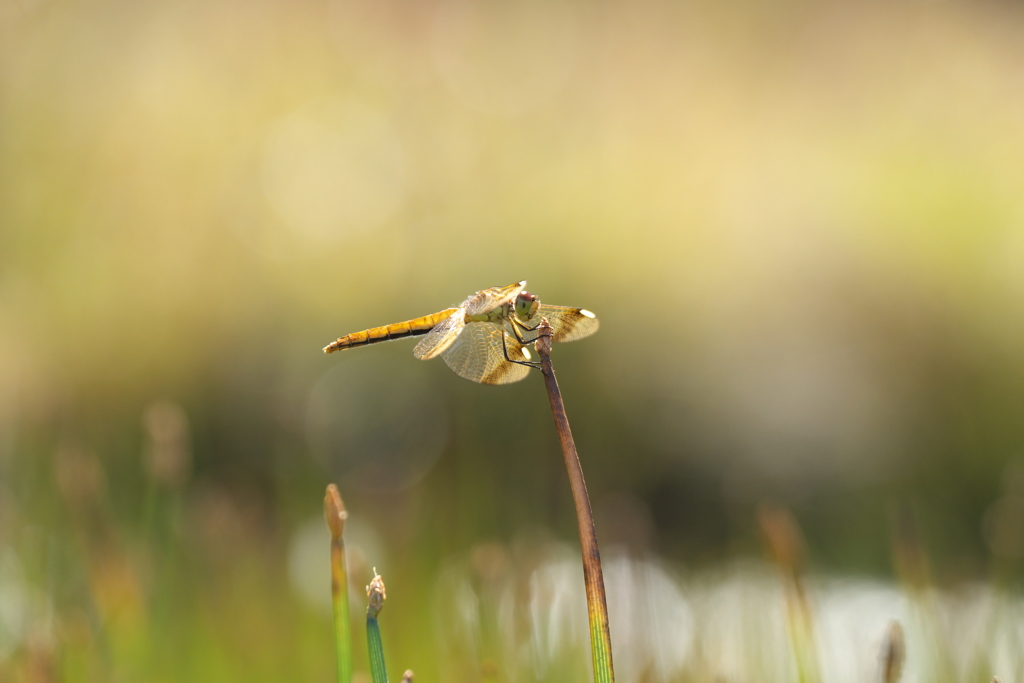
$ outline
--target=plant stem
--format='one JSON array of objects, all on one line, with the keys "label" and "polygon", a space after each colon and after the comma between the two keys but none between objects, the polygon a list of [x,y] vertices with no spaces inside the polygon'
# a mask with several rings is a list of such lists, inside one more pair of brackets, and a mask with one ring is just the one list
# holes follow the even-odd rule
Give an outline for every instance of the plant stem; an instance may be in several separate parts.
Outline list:
[{"label": "plant stem", "polygon": [[881,679],[883,683],[898,683],[901,676],[906,655],[905,640],[902,628],[898,620],[891,620],[884,639],[880,658],[882,665]]},{"label": "plant stem", "polygon": [[763,504],[758,511],[758,520],[773,560],[779,569],[782,577],[786,603],[787,623],[800,683],[820,683],[821,678],[816,645],[812,612],[804,583],[804,571],[805,555],[803,538],[796,521],[786,508]]},{"label": "plant stem", "polygon": [[353,670],[352,659],[351,627],[349,613],[346,557],[343,537],[344,523],[347,517],[347,512],[337,488],[334,484],[330,484],[327,489],[324,501],[324,515],[331,533],[331,585],[337,665],[337,683],[351,683]]},{"label": "plant stem", "polygon": [[606,596],[595,525],[583,474],[558,385],[550,358],[551,346],[551,328],[547,320],[543,319],[540,326],[536,348],[541,358],[541,370],[544,378],[570,481],[577,517],[582,556],[588,610],[595,683],[613,683],[614,677]]}]

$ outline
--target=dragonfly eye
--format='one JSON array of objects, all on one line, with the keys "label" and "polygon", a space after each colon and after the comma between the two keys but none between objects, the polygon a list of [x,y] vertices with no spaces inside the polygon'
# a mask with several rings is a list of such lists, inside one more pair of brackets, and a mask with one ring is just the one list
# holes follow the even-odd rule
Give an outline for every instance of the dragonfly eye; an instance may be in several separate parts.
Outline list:
[{"label": "dragonfly eye", "polygon": [[523,320],[527,320],[533,317],[539,304],[538,297],[526,291],[521,291],[517,297],[515,307],[517,316]]}]

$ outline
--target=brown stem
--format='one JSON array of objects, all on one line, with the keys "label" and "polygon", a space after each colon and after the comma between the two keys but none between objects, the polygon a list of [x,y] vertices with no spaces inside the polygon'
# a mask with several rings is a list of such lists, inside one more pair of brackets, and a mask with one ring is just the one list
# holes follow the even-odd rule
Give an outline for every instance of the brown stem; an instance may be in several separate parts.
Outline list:
[{"label": "brown stem", "polygon": [[595,680],[600,683],[611,683],[614,679],[606,596],[597,538],[592,511],[581,466],[550,357],[551,347],[551,328],[546,318],[541,321],[536,348],[541,358],[541,369],[545,382],[570,481],[577,517],[583,564],[590,628]]}]

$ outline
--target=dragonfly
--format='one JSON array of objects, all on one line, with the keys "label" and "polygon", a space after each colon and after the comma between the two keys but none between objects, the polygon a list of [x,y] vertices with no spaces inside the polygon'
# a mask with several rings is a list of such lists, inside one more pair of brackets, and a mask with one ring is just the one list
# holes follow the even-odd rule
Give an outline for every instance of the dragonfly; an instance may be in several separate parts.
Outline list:
[{"label": "dragonfly", "polygon": [[526,377],[530,369],[539,367],[528,347],[536,341],[541,318],[547,318],[552,329],[552,341],[557,342],[576,341],[597,332],[599,322],[594,313],[585,309],[541,304],[537,296],[525,291],[526,281],[522,280],[507,286],[484,289],[473,294],[459,305],[422,317],[353,333],[339,338],[322,349],[327,353],[413,336],[425,335],[412,350],[417,359],[427,360],[440,356],[451,369],[461,377],[483,384],[504,384],[518,381]]}]

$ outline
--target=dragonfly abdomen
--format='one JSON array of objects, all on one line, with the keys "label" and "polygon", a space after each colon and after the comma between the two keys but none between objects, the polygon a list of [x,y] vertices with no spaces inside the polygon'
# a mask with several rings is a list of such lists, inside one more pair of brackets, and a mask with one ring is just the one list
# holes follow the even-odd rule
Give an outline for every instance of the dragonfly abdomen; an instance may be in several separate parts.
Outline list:
[{"label": "dragonfly abdomen", "polygon": [[323,351],[327,353],[370,344],[426,334],[458,309],[451,308],[437,313],[410,320],[370,329],[350,334],[340,338],[325,347]]}]

